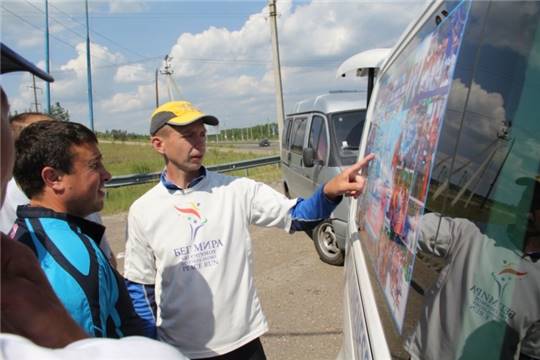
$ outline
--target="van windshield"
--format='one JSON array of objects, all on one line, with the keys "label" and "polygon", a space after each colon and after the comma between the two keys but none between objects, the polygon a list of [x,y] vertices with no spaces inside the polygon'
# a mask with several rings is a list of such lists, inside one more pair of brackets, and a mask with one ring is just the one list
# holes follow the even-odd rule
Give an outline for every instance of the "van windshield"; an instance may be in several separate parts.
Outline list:
[{"label": "van windshield", "polygon": [[335,113],[330,115],[330,122],[332,130],[334,134],[335,143],[333,144],[337,155],[340,159],[343,165],[350,165],[354,163],[358,154],[358,150],[366,115],[365,110],[360,110],[356,111],[352,111]]}]

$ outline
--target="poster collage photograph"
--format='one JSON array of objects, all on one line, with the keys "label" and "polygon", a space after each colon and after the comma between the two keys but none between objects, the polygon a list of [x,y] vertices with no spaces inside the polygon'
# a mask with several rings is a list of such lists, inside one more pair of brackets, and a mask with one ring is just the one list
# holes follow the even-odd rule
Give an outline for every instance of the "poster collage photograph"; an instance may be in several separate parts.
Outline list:
[{"label": "poster collage photograph", "polygon": [[409,44],[406,55],[400,63],[395,64],[379,81],[379,90],[372,117],[373,121],[368,136],[366,153],[374,153],[376,158],[368,168],[368,189],[359,200],[360,230],[368,240],[362,242],[371,259],[380,284],[397,327],[401,332],[416,252],[418,222],[424,211],[433,161],[442,124],[453,73],[469,11],[470,4],[464,2],[459,5],[429,34],[419,44]]}]

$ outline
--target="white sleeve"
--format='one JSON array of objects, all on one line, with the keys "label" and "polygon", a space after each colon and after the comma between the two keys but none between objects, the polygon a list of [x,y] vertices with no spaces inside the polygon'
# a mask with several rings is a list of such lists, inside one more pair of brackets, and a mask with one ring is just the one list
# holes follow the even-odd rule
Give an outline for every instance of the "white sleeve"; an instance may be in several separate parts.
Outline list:
[{"label": "white sleeve", "polygon": [[144,359],[179,360],[187,360],[188,358],[181,354],[178,350],[167,344],[147,338],[138,336],[132,336],[119,339],[91,338],[77,341],[61,349],[52,349],[39,346],[24,337],[10,334],[0,334],[0,347],[2,350],[2,358],[6,360],[32,359],[49,360],[66,360],[70,359],[85,360],[126,359]]},{"label": "white sleeve", "polygon": [[128,280],[142,284],[150,285],[155,284],[156,271],[155,256],[146,236],[140,228],[140,221],[135,214],[136,210],[132,207],[129,212],[127,223],[127,239],[125,251],[124,266],[124,277]]},{"label": "white sleeve", "polygon": [[282,194],[265,184],[252,181],[250,196],[250,205],[249,209],[250,213],[249,222],[254,225],[269,227],[277,227],[288,231],[291,224],[291,216],[290,211],[297,201],[296,199],[288,199]]}]

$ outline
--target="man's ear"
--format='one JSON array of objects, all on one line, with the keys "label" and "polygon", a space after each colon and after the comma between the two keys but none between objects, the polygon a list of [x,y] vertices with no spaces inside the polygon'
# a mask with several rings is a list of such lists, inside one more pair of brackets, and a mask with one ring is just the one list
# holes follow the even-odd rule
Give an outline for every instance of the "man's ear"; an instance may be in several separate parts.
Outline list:
[{"label": "man's ear", "polygon": [[151,142],[152,146],[154,149],[155,150],[161,154],[164,154],[164,144],[163,137],[161,136],[152,136],[151,138]]},{"label": "man's ear", "polygon": [[63,177],[63,172],[60,171],[54,168],[49,166],[45,166],[41,172],[41,176],[45,187],[51,188],[57,191],[62,190],[64,186],[62,181]]}]

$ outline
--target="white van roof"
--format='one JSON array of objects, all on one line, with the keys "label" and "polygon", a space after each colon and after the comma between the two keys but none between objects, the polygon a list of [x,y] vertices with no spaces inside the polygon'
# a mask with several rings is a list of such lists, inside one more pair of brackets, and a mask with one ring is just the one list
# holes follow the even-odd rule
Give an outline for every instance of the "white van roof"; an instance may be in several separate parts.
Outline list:
[{"label": "white van roof", "polygon": [[365,109],[366,107],[365,93],[357,91],[331,91],[331,92],[301,101],[295,104],[292,110],[288,115],[311,112],[321,112],[326,114],[329,113]]},{"label": "white van roof", "polygon": [[350,73],[351,73],[359,77],[368,75],[368,68],[380,68],[391,52],[391,48],[377,48],[361,52],[352,56],[344,61],[339,67],[336,74],[336,78],[343,77]]}]

